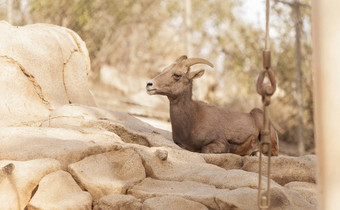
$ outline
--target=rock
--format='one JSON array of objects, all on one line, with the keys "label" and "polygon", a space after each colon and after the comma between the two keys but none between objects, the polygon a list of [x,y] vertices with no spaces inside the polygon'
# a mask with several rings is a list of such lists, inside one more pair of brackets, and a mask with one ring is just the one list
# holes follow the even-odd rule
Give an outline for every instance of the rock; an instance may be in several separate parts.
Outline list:
[{"label": "rock", "polygon": [[217,209],[218,206],[214,199],[216,194],[228,191],[224,189],[218,189],[211,185],[204,184],[196,182],[190,181],[176,182],[178,181],[163,181],[150,178],[146,178],[140,183],[135,185],[128,190],[128,194],[130,194],[144,201],[154,197],[171,196],[176,196],[181,197],[185,199],[194,201],[202,204],[206,206],[211,209]]},{"label": "rock", "polygon": [[163,161],[167,160],[168,156],[168,152],[165,150],[157,150],[156,149],[155,154],[159,159]]},{"label": "rock", "polygon": [[94,207],[94,210],[141,210],[142,208],[142,203],[138,201],[135,197],[130,195],[111,194],[104,197],[102,197]]},{"label": "rock", "polygon": [[1,115],[0,126],[14,125],[19,124],[31,124],[32,122],[41,121],[47,118],[49,113],[49,104],[44,100],[40,96],[37,92],[36,87],[39,91],[39,88],[33,83],[27,77],[21,70],[20,64],[16,64],[14,60],[10,58],[4,57],[0,55],[0,63],[1,67],[0,76],[0,98],[6,103],[0,103],[0,111]]},{"label": "rock", "polygon": [[297,193],[293,191],[289,190],[287,190],[284,188],[273,187],[272,189],[271,187],[271,200],[270,205],[271,203],[271,209],[285,209],[289,210],[293,209],[300,210],[308,210],[317,209],[317,207],[312,205],[308,202],[301,196]]},{"label": "rock", "polygon": [[142,180],[146,177],[145,170],[143,166],[142,161],[138,154],[132,149],[128,148],[124,148],[120,150],[91,156],[87,157],[80,161],[72,164],[69,167],[69,171],[81,186],[89,192],[93,197],[96,200],[104,196],[111,194],[124,194],[129,187]]},{"label": "rock", "polygon": [[88,88],[87,75],[90,71],[90,62],[88,52],[84,43],[77,34],[69,29],[63,27],[46,24],[36,24],[19,27],[13,26],[4,21],[0,21],[0,28],[1,37],[0,44],[0,62],[1,66],[0,81],[0,90],[1,88],[0,98],[7,102],[1,104],[0,109],[1,118],[0,125],[4,126],[9,125],[31,125],[48,117],[50,111],[62,105],[72,103],[78,103],[95,106],[94,100]]},{"label": "rock", "polygon": [[[218,189],[213,186],[196,182],[188,181],[179,182],[175,181],[164,181],[147,178],[145,180],[129,189],[127,193],[143,200],[145,204],[150,199],[165,196],[175,196],[200,203],[211,209],[257,209],[257,197],[258,193],[257,189],[247,188],[239,188],[234,190]],[[280,186],[271,187],[271,209],[282,209],[286,210],[297,209],[315,209],[315,206],[311,205],[300,196],[292,191]]]},{"label": "rock", "polygon": [[[218,205],[219,209],[242,209],[246,210],[251,209],[257,209],[258,205],[258,190],[249,188],[237,188],[239,189],[232,190],[221,194],[217,194],[215,200]],[[288,210],[297,209],[295,210],[304,209],[316,209],[316,206],[312,206],[307,202],[300,196],[282,187],[271,187],[270,204],[270,209],[277,210]]]},{"label": "rock", "polygon": [[82,191],[70,174],[64,171],[60,170],[45,176],[40,182],[37,190],[30,202],[29,203],[27,210],[48,209],[65,209],[80,210],[91,209],[92,205],[92,199],[91,195],[87,192]]},{"label": "rock", "polygon": [[[307,156],[296,157],[280,156],[276,157],[272,157],[271,162],[272,163],[271,168],[271,179],[272,179],[281,185],[284,185],[290,182],[296,181],[316,183],[316,160],[315,155],[305,155]],[[249,171],[258,173],[258,157],[245,156],[243,159],[243,165],[242,170]],[[266,165],[267,163],[267,158],[263,158],[263,164]],[[262,170],[264,175],[266,175],[266,170]]]},{"label": "rock", "polygon": [[116,133],[124,142],[138,144],[150,147],[151,146],[157,147],[158,146],[166,146],[172,148],[179,149],[181,148],[172,141],[171,133],[160,129],[155,128],[150,125],[145,123],[138,119],[125,113],[110,111],[94,107],[91,107],[83,105],[73,105],[65,105],[51,113],[49,120],[44,122],[43,126],[55,127],[76,126],[99,129]]},{"label": "rock", "polygon": [[[147,148],[143,147],[136,149],[142,158],[147,175],[149,177],[161,180],[178,181],[194,181],[206,184],[213,185],[218,188],[230,189],[234,189],[242,187],[246,187],[257,188],[258,184],[258,174],[241,170],[226,170],[211,164],[207,164],[202,157],[198,153],[194,153],[182,150],[168,149],[168,157],[165,161],[157,157],[157,148]],[[271,181],[272,186],[278,186],[276,182]],[[175,151],[180,153],[176,155]]]},{"label": "rock", "polygon": [[246,210],[251,209],[257,209],[257,199],[258,191],[259,190],[250,188],[244,187],[246,188],[240,188],[233,190],[227,192],[222,194],[217,194],[215,199],[219,209],[242,209]]},{"label": "rock", "polygon": [[202,204],[200,203],[189,200],[176,196],[163,196],[161,197],[155,197],[148,199],[144,201],[142,209],[145,210],[161,210],[159,209],[166,210],[208,210],[208,208]]},{"label": "rock", "polygon": [[287,184],[286,183],[285,187],[293,191],[295,191],[300,195],[307,201],[312,205],[317,206],[317,185],[313,183],[303,182],[291,182]]},{"label": "rock", "polygon": [[241,169],[243,165],[243,163],[242,156],[241,156],[234,154],[229,153],[221,154],[207,154],[201,153],[203,154],[200,154],[205,160],[208,163],[218,166],[227,170],[234,169]]},{"label": "rock", "polygon": [[4,127],[0,129],[0,159],[25,160],[29,160],[43,158],[51,158],[59,160],[63,169],[67,169],[68,165],[78,161],[90,155],[111,151],[116,149],[120,146],[122,142],[118,136],[113,133],[104,131],[99,131],[95,129],[75,127],[73,129],[67,128],[24,127]]},{"label": "rock", "polygon": [[31,197],[32,193],[42,178],[43,177],[48,174],[58,170],[61,168],[60,164],[57,160],[49,159],[36,159],[38,160],[24,161],[0,160],[0,168],[12,163],[14,167],[7,167],[7,169],[11,169],[6,172],[2,170],[0,178],[0,209],[24,209],[28,203]]}]

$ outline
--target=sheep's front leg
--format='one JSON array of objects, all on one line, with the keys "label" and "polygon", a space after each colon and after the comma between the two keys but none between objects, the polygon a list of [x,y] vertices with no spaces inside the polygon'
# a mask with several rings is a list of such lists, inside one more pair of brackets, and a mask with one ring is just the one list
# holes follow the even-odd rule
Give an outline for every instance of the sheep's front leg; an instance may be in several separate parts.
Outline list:
[{"label": "sheep's front leg", "polygon": [[201,150],[202,153],[228,153],[230,150],[229,143],[224,141],[218,140],[216,140],[202,147]]}]

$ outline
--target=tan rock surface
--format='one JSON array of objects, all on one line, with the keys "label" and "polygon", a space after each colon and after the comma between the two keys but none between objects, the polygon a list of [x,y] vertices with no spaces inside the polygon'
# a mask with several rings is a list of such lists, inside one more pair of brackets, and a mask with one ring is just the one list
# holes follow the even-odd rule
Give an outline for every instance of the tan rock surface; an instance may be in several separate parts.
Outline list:
[{"label": "tan rock surface", "polygon": [[142,208],[142,203],[137,200],[134,196],[128,195],[115,194],[111,194],[101,198],[94,207],[95,210],[141,210]]},{"label": "tan rock surface", "polygon": [[215,201],[215,195],[225,192],[230,191],[225,189],[218,189],[214,186],[191,181],[180,181],[182,182],[174,181],[163,181],[150,178],[146,178],[140,183],[134,186],[128,190],[128,194],[130,194],[144,201],[148,199],[153,197],[170,196],[177,196],[200,203],[201,203],[211,209],[218,209],[218,205]]},{"label": "tan rock surface", "polygon": [[118,136],[110,132],[98,132],[98,130],[86,128],[57,128],[35,127],[4,127],[0,129],[0,159],[23,160],[29,160],[43,158],[51,158],[59,160],[63,169],[67,168],[69,164],[76,162],[90,155],[111,151],[119,147],[122,142]]},{"label": "tan rock surface", "polygon": [[237,155],[235,154],[228,153],[224,154],[199,154],[203,157],[206,162],[214,165],[218,166],[227,170],[234,169],[241,169],[243,165],[243,161],[242,156]]},{"label": "tan rock surface", "polygon": [[[246,210],[251,209],[257,209],[257,190],[250,188],[239,188],[234,190],[218,189],[211,185],[202,184],[197,182],[187,181],[180,182],[174,181],[163,181],[147,178],[142,182],[132,187],[128,192],[129,194],[146,201],[151,198],[155,198],[165,196],[177,196],[203,204],[210,209],[242,209]],[[316,206],[309,203],[298,194],[283,187],[271,187],[271,209],[281,209],[285,210],[300,209],[316,209]]]},{"label": "tan rock surface", "polygon": [[124,113],[106,110],[95,107],[93,107],[82,105],[70,104],[72,105],[65,105],[52,112],[49,119],[43,123],[43,126],[56,127],[75,126],[95,128],[112,132],[120,136],[123,141],[127,143],[133,143],[148,146],[167,146],[167,147],[180,149],[181,148],[172,141],[171,133],[166,131],[155,128],[128,114]]},{"label": "tan rock surface", "polygon": [[[155,179],[177,181],[195,181],[216,186],[217,188],[232,189],[243,187],[257,188],[258,182],[258,174],[241,170],[226,170],[211,164],[207,164],[199,154],[190,152],[186,152],[187,158],[177,158],[171,155],[164,161],[159,158],[155,155],[155,148],[148,149],[146,148],[136,149],[144,161],[143,162],[146,170],[147,176]],[[271,181],[272,186],[278,186],[278,184],[273,181]],[[263,180],[266,180],[265,176]]]},{"label": "tan rock surface", "polygon": [[202,204],[176,196],[163,196],[161,197],[154,197],[146,200],[143,204],[142,210],[208,210],[208,208]]},{"label": "tan rock surface", "polygon": [[45,24],[36,24],[17,27],[11,25],[4,21],[0,21],[0,32],[1,36],[0,45],[0,62],[1,66],[0,81],[0,98],[6,102],[0,104],[0,113],[2,117],[0,125],[31,125],[48,117],[49,111],[54,109],[64,104],[75,103],[80,103],[94,106],[95,104],[92,96],[89,91],[87,80],[87,75],[90,71],[90,62],[87,49],[84,43],[79,36],[69,29],[57,26]]},{"label": "tan rock surface", "polygon": [[[316,183],[316,160],[315,155],[305,155],[307,156],[296,157],[280,156],[272,158],[271,162],[272,164],[271,169],[272,173],[271,174],[271,178],[281,185],[284,185],[288,183],[294,181],[309,182]],[[243,165],[242,170],[254,172],[258,173],[259,168],[258,167],[258,158],[256,157],[245,156],[243,159]],[[267,158],[264,158],[263,163],[265,166],[267,163]],[[267,172],[263,168],[263,176]]]},{"label": "tan rock surface", "polygon": [[94,199],[97,200],[105,195],[114,194],[124,194],[128,188],[134,184],[143,180],[146,176],[142,161],[138,154],[133,149],[127,148],[128,149],[123,148],[123,149],[106,153],[90,156],[78,162],[74,163],[69,166],[69,171],[81,186],[89,192],[90,192]]},{"label": "tan rock surface", "polygon": [[291,182],[287,184],[286,183],[285,187],[293,191],[295,191],[300,195],[307,201],[311,204],[315,206],[317,205],[317,185],[313,183],[303,182]]},{"label": "tan rock surface", "polygon": [[11,173],[7,173],[1,169],[0,182],[0,209],[24,209],[28,203],[31,197],[33,191],[39,183],[44,176],[61,168],[59,162],[55,160],[51,159],[35,159],[37,160],[26,161],[22,161],[0,160],[0,168],[12,163],[14,167],[12,167]]},{"label": "tan rock surface", "polygon": [[53,173],[46,175],[40,182],[37,190],[30,202],[27,209],[30,210],[56,209],[71,210],[88,210],[92,208],[92,199],[91,195],[87,192],[81,190],[70,174],[64,171],[59,170]]}]

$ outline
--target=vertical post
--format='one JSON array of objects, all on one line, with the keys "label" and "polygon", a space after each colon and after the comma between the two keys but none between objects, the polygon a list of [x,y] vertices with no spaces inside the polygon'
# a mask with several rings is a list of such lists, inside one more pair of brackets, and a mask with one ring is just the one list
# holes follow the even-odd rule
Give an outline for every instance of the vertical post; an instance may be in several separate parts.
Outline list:
[{"label": "vertical post", "polygon": [[314,96],[314,102],[316,149],[317,156],[318,178],[318,186],[319,198],[318,208],[325,210],[334,210],[339,209],[340,203],[339,194],[340,196],[340,169],[339,165],[340,155],[340,125],[339,121],[340,117],[340,61],[339,57],[340,35],[340,15],[339,11],[340,5],[340,0],[330,0],[326,1],[316,0],[312,0],[312,14],[313,18],[312,25],[313,49]]},{"label": "vertical post", "polygon": [[7,21],[11,24],[13,24],[13,0],[7,0]]},{"label": "vertical post", "polygon": [[193,52],[192,47],[192,0],[185,0],[185,15],[186,33],[186,53],[188,57],[192,56]]},{"label": "vertical post", "polygon": [[295,40],[296,48],[295,46],[296,70],[296,94],[297,114],[297,118],[298,122],[297,127],[297,135],[298,149],[298,153],[299,155],[303,155],[305,153],[305,149],[303,131],[304,133],[303,124],[303,101],[302,80],[302,76],[301,53],[301,19],[300,6],[304,6],[309,8],[309,5],[301,3],[300,2],[299,0],[295,0],[292,2],[285,1],[281,0],[275,0],[278,2],[288,5],[292,8],[294,14],[295,32]]},{"label": "vertical post", "polygon": [[300,5],[298,0],[294,0],[294,6],[293,8],[295,12],[295,27],[296,49],[296,56],[295,54],[296,62],[296,94],[297,108],[298,110],[297,115],[298,119],[297,132],[298,148],[298,152],[300,156],[304,154],[305,153],[305,149],[303,131],[304,131],[303,126],[303,103],[302,82],[302,77],[301,56],[301,40],[300,42],[301,34],[301,22]]}]

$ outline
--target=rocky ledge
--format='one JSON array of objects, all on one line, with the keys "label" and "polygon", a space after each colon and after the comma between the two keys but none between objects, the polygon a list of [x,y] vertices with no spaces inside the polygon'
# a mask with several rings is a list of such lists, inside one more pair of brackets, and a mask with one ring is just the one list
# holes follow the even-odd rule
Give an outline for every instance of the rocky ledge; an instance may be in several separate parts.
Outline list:
[{"label": "rocky ledge", "polygon": [[[257,206],[258,168],[258,157],[243,157],[232,154],[203,154],[193,153],[182,149],[172,142],[168,133],[155,128],[127,114],[83,105],[65,105],[52,112],[50,118],[38,126],[4,127],[0,128],[0,164],[1,170],[0,193],[0,209],[38,209],[184,209],[253,209]],[[272,158],[271,203],[273,209],[316,209],[315,155],[299,157],[280,156]]]}]

